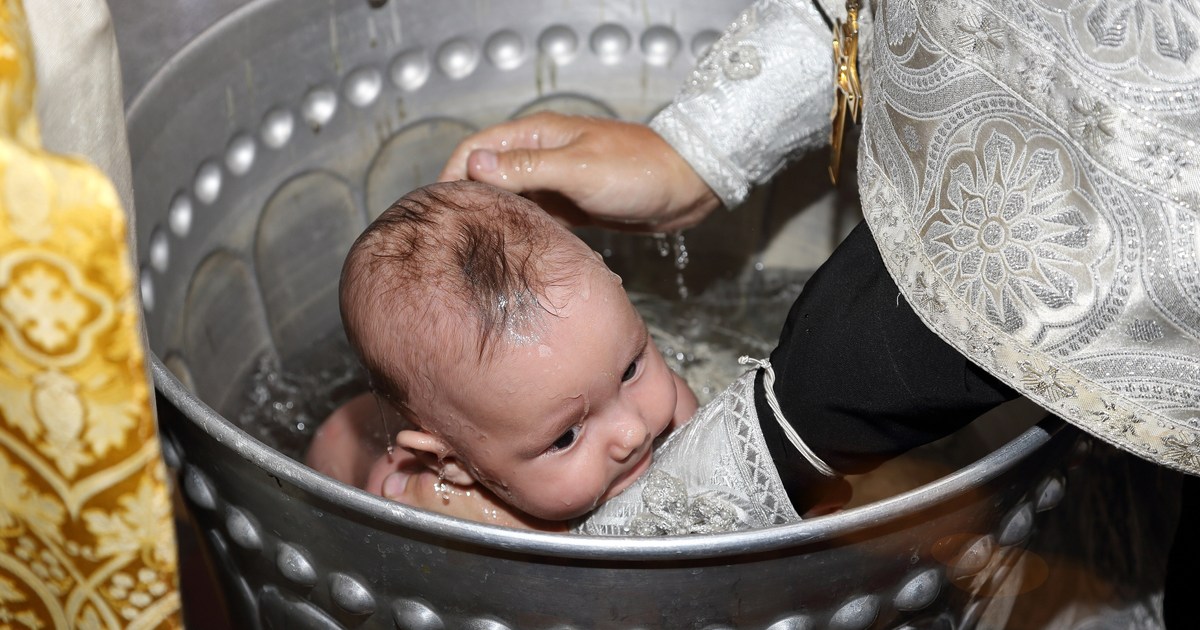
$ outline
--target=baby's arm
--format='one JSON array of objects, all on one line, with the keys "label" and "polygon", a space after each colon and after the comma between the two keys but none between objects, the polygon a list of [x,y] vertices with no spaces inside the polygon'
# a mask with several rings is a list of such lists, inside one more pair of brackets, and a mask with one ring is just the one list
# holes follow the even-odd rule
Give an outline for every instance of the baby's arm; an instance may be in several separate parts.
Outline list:
[{"label": "baby's arm", "polygon": [[689,421],[698,409],[698,401],[696,397],[685,380],[677,374],[672,372],[675,381],[677,400],[674,415],[671,424],[672,429],[678,428]]},{"label": "baby's arm", "polygon": [[381,429],[378,404],[371,393],[364,393],[357,396],[339,407],[319,426],[310,443],[304,459],[305,463],[317,471],[348,485],[363,487],[377,453],[384,449],[390,439]]},{"label": "baby's arm", "polygon": [[446,515],[487,524],[523,529],[553,532],[567,532],[566,523],[545,521],[535,519],[507,505],[480,484],[464,487],[441,480],[415,453],[397,446],[393,453],[381,455],[372,466],[364,489],[372,493],[397,502]]}]

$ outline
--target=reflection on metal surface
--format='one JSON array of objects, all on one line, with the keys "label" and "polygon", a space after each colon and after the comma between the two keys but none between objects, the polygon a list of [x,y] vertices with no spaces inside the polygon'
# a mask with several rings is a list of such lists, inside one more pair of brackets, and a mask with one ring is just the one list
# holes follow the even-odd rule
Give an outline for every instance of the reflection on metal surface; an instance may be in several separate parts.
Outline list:
[{"label": "reflection on metal surface", "polygon": [[226,524],[229,537],[238,545],[244,549],[257,551],[262,549],[262,537],[257,526],[247,514],[237,507],[231,507],[227,509]]},{"label": "reflection on metal surface", "polygon": [[897,594],[893,603],[898,610],[907,611],[913,611],[920,610],[932,604],[940,592],[941,586],[941,577],[939,569],[925,569],[906,582]]},{"label": "reflection on metal surface", "polygon": [[183,471],[183,489],[188,498],[197,506],[209,510],[214,509],[216,504],[215,491],[206,476],[199,469],[189,466]]},{"label": "reflection on metal surface", "polygon": [[375,608],[375,601],[369,589],[358,580],[348,575],[341,573],[335,573],[330,576],[330,592],[335,603],[350,613],[358,615],[366,615],[372,613]]},{"label": "reflection on metal surface", "polygon": [[289,543],[280,543],[277,552],[277,566],[281,574],[289,580],[301,586],[313,586],[317,581],[317,574],[306,554]]},{"label": "reflection on metal surface", "polygon": [[401,598],[392,605],[392,614],[397,628],[404,628],[414,630],[443,630],[446,626],[440,617],[425,603],[417,599],[409,598]]},{"label": "reflection on metal surface", "polygon": [[862,595],[844,604],[835,612],[830,621],[829,627],[834,630],[864,630],[875,620],[879,613],[879,598],[874,595]]}]

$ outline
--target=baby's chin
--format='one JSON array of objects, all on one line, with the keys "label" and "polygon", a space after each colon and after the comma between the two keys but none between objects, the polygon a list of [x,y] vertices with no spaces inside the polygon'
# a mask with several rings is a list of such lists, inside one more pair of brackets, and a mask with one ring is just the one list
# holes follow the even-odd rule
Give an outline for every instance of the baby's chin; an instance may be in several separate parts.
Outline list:
[{"label": "baby's chin", "polygon": [[[647,449],[646,453],[634,467],[617,477],[604,492],[590,501],[586,500],[580,501],[577,505],[567,506],[555,506],[564,508],[554,510],[523,507],[518,508],[536,518],[551,521],[568,521],[585,516],[603,503],[615,497],[629,487],[648,471],[653,461],[653,449]],[[510,494],[509,502],[514,505],[519,504]]]}]

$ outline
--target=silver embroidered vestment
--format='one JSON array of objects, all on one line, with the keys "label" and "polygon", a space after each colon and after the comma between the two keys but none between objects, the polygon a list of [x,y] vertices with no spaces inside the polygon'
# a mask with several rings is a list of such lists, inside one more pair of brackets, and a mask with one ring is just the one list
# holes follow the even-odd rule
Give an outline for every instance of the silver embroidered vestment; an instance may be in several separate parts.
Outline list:
[{"label": "silver embroidered vestment", "polygon": [[755,370],[740,378],[697,412],[691,421],[677,430],[655,449],[653,468],[619,495],[601,505],[573,527],[575,533],[598,535],[627,535],[650,536],[725,532],[792,522],[800,519],[788,499],[761,432],[756,413],[753,390]]},{"label": "silver embroidered vestment", "polygon": [[[901,291],[930,328],[969,358],[1038,403],[1094,435],[1151,460],[1186,472],[1200,473],[1200,52],[1200,17],[1195,3],[1169,0],[1155,2],[996,0],[881,0],[868,7],[861,74],[866,95],[857,173],[864,212],[889,270]],[[673,105],[651,123],[697,170],[729,206],[742,201],[750,184],[768,179],[789,154],[814,148],[827,129],[831,88],[828,29],[805,3],[758,1],[717,45]],[[719,71],[732,49],[756,62],[754,73]]]}]

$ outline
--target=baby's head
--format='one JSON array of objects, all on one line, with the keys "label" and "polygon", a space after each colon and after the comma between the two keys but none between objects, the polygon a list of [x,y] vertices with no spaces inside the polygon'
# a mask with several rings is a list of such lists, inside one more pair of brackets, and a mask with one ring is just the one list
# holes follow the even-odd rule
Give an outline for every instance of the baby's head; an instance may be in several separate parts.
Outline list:
[{"label": "baby's head", "polygon": [[404,196],[368,227],[351,248],[342,273],[340,295],[343,320],[350,342],[367,368],[373,389],[421,431],[403,434],[402,445],[426,454],[433,466],[442,466],[447,480],[464,486],[478,481],[518,509],[541,519],[563,520],[579,516],[624,489],[650,465],[652,442],[672,421],[676,404],[676,384],[616,275],[609,271],[598,255],[529,200],[483,184],[462,181],[422,187]]}]

